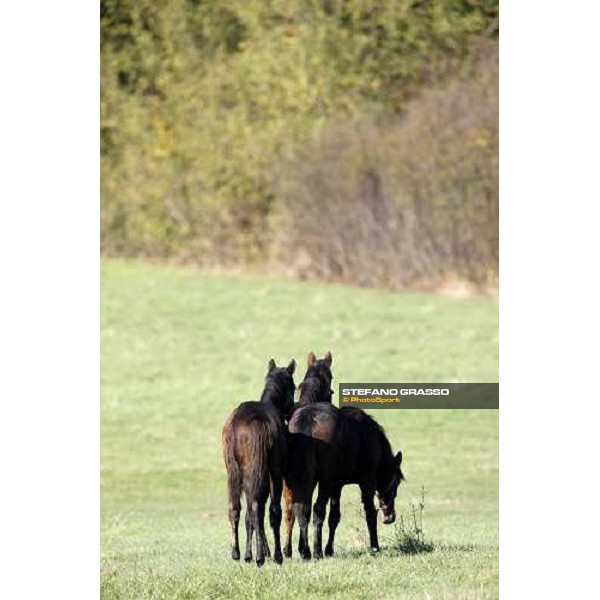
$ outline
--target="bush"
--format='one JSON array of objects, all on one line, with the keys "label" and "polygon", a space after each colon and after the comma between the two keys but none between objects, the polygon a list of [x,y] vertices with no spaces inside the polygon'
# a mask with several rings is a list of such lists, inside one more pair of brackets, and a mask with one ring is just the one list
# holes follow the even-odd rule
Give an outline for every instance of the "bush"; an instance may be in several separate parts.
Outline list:
[{"label": "bush", "polygon": [[497,278],[498,252],[498,74],[497,47],[485,47],[474,67],[442,90],[429,90],[409,106],[404,116],[396,119],[363,120],[327,128],[305,149],[297,153],[284,172],[280,196],[283,200],[276,224],[279,234],[274,252],[274,263],[287,264],[293,273],[303,277],[353,281],[363,285],[381,285],[400,287],[412,284],[438,284],[449,278],[460,278],[479,284],[492,284]]}]

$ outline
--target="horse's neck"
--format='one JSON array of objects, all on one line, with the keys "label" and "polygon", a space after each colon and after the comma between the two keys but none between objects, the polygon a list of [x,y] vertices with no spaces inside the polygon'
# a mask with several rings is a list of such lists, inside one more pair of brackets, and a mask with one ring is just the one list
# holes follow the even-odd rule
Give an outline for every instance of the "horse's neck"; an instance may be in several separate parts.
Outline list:
[{"label": "horse's neck", "polygon": [[270,386],[266,386],[261,396],[260,402],[267,404],[274,407],[274,408],[278,408],[281,403],[281,399],[282,395],[280,391]]}]

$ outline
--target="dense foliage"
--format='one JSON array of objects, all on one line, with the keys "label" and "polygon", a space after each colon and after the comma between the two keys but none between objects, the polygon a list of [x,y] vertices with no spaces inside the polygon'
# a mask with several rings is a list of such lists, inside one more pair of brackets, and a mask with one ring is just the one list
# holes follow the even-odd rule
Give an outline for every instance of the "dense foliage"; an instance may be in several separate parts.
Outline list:
[{"label": "dense foliage", "polygon": [[[204,265],[268,264],[310,277],[337,278],[372,285],[401,285],[455,275],[481,283],[497,274],[497,57],[498,9],[497,0],[238,0],[101,0],[101,57],[102,249],[107,254],[171,257]],[[354,252],[354,244],[336,242],[341,226],[361,229],[365,213],[378,213],[372,224],[384,232],[386,258],[382,267],[375,270]],[[357,238],[364,246],[372,236],[371,230]],[[469,232],[465,243],[460,230]],[[326,228],[328,239],[318,235]]]}]

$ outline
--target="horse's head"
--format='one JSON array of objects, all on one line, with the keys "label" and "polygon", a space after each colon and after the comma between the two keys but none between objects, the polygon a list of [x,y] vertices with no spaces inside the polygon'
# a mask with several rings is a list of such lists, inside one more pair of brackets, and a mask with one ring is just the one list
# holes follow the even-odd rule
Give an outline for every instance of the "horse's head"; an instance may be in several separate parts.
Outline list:
[{"label": "horse's head", "polygon": [[331,372],[332,358],[331,352],[328,351],[322,359],[317,359],[316,355],[312,352],[309,353],[307,359],[307,370],[303,382],[300,386],[301,395],[300,402],[305,404],[317,402],[331,402],[333,393],[331,386],[333,377]]},{"label": "horse's head", "polygon": [[285,418],[291,413],[294,402],[294,395],[296,387],[293,379],[296,363],[294,359],[291,360],[287,367],[277,367],[274,359],[270,359],[265,384],[265,390],[263,393],[263,399],[268,395],[269,400],[280,412]]},{"label": "horse's head", "polygon": [[397,493],[398,486],[404,478],[401,468],[402,458],[402,452],[400,450],[392,459],[390,464],[378,485],[377,493],[379,502],[379,506],[383,515],[383,524],[393,524],[396,518],[395,509],[395,500]]}]

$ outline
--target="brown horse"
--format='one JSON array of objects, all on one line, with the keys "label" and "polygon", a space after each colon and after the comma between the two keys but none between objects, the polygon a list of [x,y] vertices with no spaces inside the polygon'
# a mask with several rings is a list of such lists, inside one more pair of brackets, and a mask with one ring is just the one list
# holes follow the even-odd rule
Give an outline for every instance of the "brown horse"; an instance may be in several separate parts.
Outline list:
[{"label": "brown horse", "polygon": [[322,528],[325,518],[327,502],[331,499],[329,519],[329,536],[325,551],[326,556],[333,556],[335,531],[340,520],[340,499],[342,487],[348,484],[359,484],[367,523],[372,551],[379,552],[376,511],[373,497],[377,493],[385,524],[393,523],[395,519],[394,502],[400,482],[404,479],[401,469],[402,453],[393,454],[388,440],[383,430],[374,419],[359,409],[350,407],[340,409],[328,403],[316,403],[302,407],[295,411],[289,423],[289,445],[290,461],[286,476],[286,483],[291,491],[294,515],[298,520],[300,528],[299,554],[305,559],[312,557],[308,543],[308,524],[310,519],[312,497],[315,486],[319,485],[318,496],[314,506],[314,536],[313,551],[316,558],[322,558]]},{"label": "brown horse", "polygon": [[286,368],[278,368],[272,358],[269,363],[265,386],[260,402],[245,402],[239,405],[228,418],[223,428],[223,453],[228,476],[229,509],[228,514],[232,532],[232,558],[238,561],[240,557],[238,530],[241,509],[240,498],[243,490],[246,498],[246,528],[247,536],[245,562],[252,561],[252,537],[256,532],[256,565],[262,566],[269,551],[264,530],[264,518],[266,501],[270,494],[269,519],[275,540],[274,561],[280,564],[283,560],[280,541],[282,479],[287,462],[287,446],[285,420],[290,415],[293,404],[295,387],[293,376],[296,364],[293,359]]},{"label": "brown horse", "polygon": [[[300,397],[299,402],[295,403],[293,411],[301,407],[317,402],[326,402],[331,403],[333,392],[331,389],[331,385],[333,377],[331,372],[332,358],[332,354],[328,351],[322,359],[317,359],[316,355],[312,352],[309,353],[307,359],[307,371],[303,380],[299,387],[300,393]],[[284,484],[283,492],[285,517],[287,528],[287,536],[286,543],[284,547],[284,555],[290,559],[292,555],[292,536],[295,519],[293,511],[291,492],[288,486]]]}]

